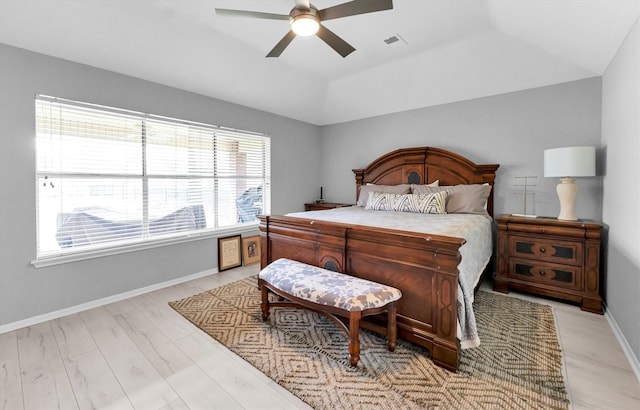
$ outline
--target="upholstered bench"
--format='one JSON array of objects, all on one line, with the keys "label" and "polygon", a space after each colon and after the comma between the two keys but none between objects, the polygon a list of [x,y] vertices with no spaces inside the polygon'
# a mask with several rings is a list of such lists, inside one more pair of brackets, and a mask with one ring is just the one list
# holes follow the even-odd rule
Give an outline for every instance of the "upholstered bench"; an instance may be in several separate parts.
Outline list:
[{"label": "upholstered bench", "polygon": [[[263,320],[268,320],[271,307],[287,306],[309,309],[326,315],[340,326],[349,336],[349,357],[351,366],[356,366],[360,358],[360,348],[359,335],[360,319],[363,317],[387,312],[387,346],[389,351],[395,351],[397,334],[396,323],[396,303],[402,296],[401,291],[392,287],[287,259],[278,259],[260,271],[258,281],[262,298],[261,308]],[[269,290],[285,300],[269,301]],[[349,322],[348,328],[337,316],[347,318]]]}]

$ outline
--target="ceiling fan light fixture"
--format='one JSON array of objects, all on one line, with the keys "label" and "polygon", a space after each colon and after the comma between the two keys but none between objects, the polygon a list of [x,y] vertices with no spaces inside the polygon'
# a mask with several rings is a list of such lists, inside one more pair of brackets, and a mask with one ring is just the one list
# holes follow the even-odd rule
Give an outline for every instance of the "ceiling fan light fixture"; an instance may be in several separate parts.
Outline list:
[{"label": "ceiling fan light fixture", "polygon": [[316,36],[344,58],[356,49],[321,23],[325,22],[323,21],[358,15],[393,9],[393,0],[354,0],[332,6],[319,10],[308,0],[294,0],[295,5],[288,15],[243,10],[221,9],[215,9],[217,14],[279,20],[289,20],[290,29],[285,35],[265,57],[279,57],[296,36]]},{"label": "ceiling fan light fixture", "polygon": [[290,26],[293,32],[300,36],[310,36],[316,34],[319,29],[320,25],[319,19],[315,16],[310,14],[300,15],[291,18]]}]

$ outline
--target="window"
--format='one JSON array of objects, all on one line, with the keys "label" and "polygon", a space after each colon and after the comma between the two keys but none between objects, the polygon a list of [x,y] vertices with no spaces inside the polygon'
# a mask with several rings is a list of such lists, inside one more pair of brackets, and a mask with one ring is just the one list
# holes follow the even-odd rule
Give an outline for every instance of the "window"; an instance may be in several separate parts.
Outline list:
[{"label": "window", "polygon": [[38,95],[36,102],[37,259],[192,235],[254,222],[258,213],[270,213],[270,139],[264,135],[53,98]]}]

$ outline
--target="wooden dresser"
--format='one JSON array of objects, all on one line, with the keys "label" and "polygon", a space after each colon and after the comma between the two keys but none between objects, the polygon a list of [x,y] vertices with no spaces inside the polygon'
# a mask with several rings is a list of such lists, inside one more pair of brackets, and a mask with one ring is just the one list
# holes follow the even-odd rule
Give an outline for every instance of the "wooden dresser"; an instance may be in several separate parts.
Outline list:
[{"label": "wooden dresser", "polygon": [[521,217],[509,215],[502,215],[496,218],[497,228],[496,256],[497,268],[493,289],[507,294],[510,288],[579,303],[582,310],[603,314],[600,291],[600,280],[601,224],[585,221],[565,221],[549,217]]},{"label": "wooden dresser", "polygon": [[354,205],[352,204],[339,203],[321,202],[314,202],[312,203],[305,203],[305,211],[322,210],[337,208],[342,207],[348,207]]}]

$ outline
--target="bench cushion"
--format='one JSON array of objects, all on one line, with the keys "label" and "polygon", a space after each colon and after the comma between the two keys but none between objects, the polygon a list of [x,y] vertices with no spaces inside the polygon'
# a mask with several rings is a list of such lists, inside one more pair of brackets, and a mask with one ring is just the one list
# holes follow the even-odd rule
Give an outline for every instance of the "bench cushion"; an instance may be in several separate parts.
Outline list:
[{"label": "bench cushion", "polygon": [[368,309],[382,307],[401,298],[401,291],[393,287],[335,272],[287,259],[278,259],[267,266],[260,272],[259,277],[280,290],[292,296],[318,304],[327,306],[331,306],[348,311],[362,311]]}]

